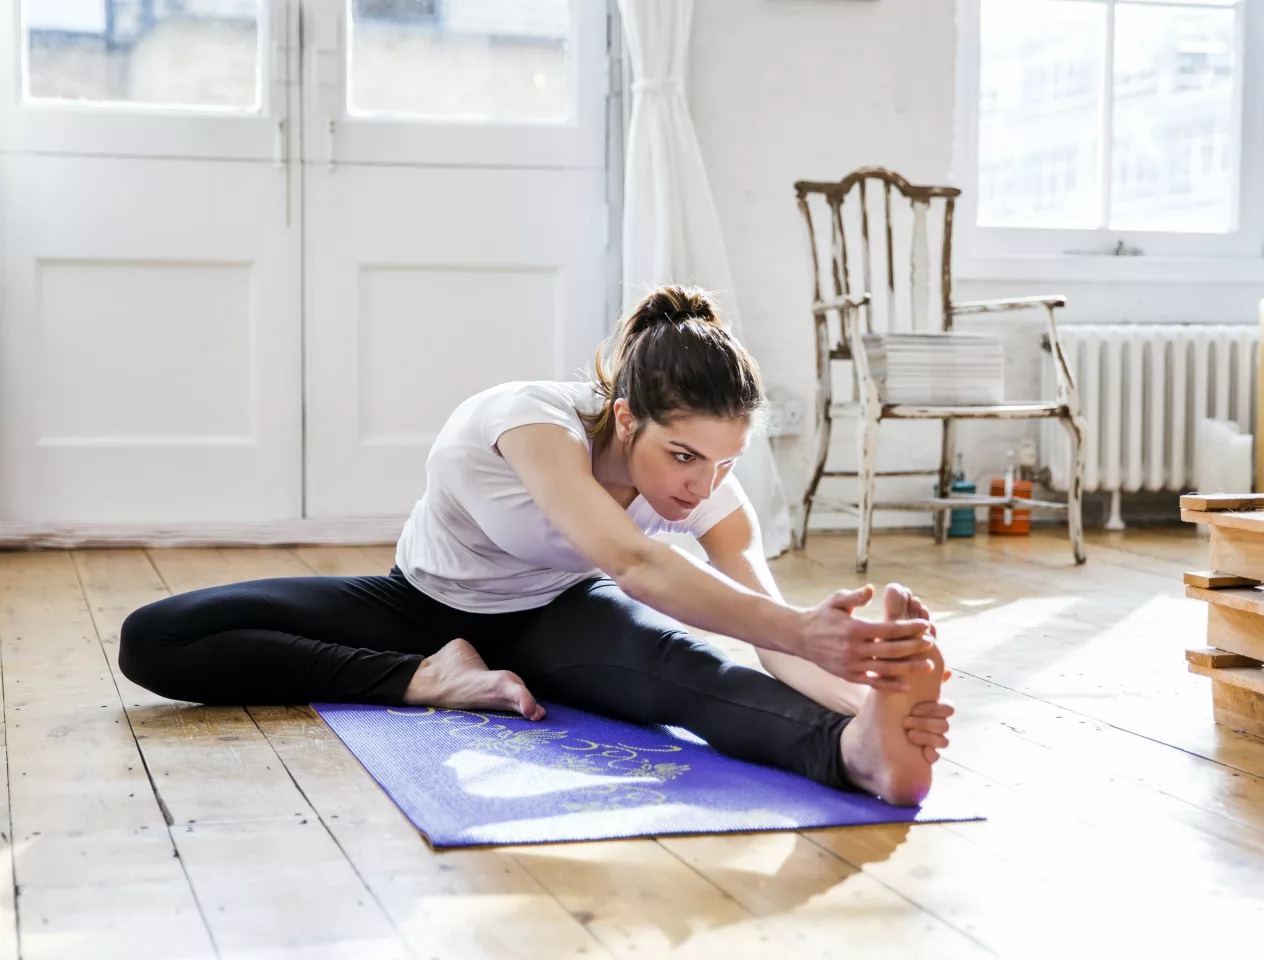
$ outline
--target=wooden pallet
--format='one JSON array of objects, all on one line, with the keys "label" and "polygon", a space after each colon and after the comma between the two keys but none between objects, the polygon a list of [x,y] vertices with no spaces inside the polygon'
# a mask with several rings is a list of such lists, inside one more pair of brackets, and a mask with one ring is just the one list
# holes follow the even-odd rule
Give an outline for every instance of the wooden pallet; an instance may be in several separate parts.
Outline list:
[{"label": "wooden pallet", "polygon": [[1260,586],[1264,579],[1264,494],[1218,494],[1181,497],[1181,519],[1209,526],[1211,570],[1185,573],[1186,596],[1208,603],[1207,646],[1186,651],[1188,670],[1212,679],[1213,713],[1217,724],[1264,739],[1264,589]]}]

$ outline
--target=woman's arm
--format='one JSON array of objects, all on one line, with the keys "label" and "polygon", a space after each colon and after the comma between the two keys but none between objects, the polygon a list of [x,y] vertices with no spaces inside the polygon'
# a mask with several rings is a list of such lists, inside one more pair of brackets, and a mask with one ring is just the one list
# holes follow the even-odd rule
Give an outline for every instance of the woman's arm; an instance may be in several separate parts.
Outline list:
[{"label": "woman's arm", "polygon": [[[699,539],[713,567],[743,586],[782,602],[782,597],[765,558],[757,517],[748,504],[718,523]],[[757,647],[757,654],[762,665],[774,677],[820,704],[837,712],[853,714],[858,712],[866,694],[866,685],[845,680],[802,658],[786,652]],[[867,587],[852,592],[857,607],[862,606],[872,598],[872,590]]]},{"label": "woman's arm", "polygon": [[864,682],[871,672],[898,683],[898,676],[910,671],[906,659],[930,646],[921,636],[930,625],[920,619],[875,623],[851,617],[838,595],[813,608],[797,608],[742,584],[659,541],[647,537],[592,475],[589,447],[577,436],[561,426],[531,423],[508,430],[497,439],[497,447],[547,518],[590,562],[613,578],[628,595],[690,625],[746,641],[763,649],[792,653],[820,665],[827,671]]},{"label": "woman's arm", "polygon": [[[744,509],[731,514],[698,539],[712,564],[735,581],[779,599],[780,593],[764,557],[757,519],[748,504]],[[792,688],[835,712],[854,715],[860,712],[868,687],[884,684],[853,682],[827,672],[815,664],[785,652],[757,649],[758,658],[770,674]],[[939,751],[948,746],[948,720],[956,711],[948,702],[923,702],[913,705],[903,724],[911,743],[922,748],[926,761],[933,764],[940,758]],[[852,592],[855,607],[864,606],[872,597],[872,587],[867,586]],[[918,607],[926,611],[914,597]]]}]

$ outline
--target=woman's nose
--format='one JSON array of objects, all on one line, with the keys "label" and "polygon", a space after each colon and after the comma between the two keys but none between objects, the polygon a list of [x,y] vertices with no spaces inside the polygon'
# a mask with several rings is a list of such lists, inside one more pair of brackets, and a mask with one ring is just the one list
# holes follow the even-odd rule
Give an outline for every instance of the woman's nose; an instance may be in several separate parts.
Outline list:
[{"label": "woman's nose", "polygon": [[719,470],[704,471],[689,487],[690,494],[697,499],[706,499],[712,494],[719,481]]}]

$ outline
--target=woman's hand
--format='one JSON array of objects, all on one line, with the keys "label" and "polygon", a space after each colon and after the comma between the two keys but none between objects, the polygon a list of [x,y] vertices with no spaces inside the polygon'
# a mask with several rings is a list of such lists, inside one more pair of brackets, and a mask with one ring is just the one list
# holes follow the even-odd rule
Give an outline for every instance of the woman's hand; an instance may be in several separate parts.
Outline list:
[{"label": "woman's hand", "polygon": [[817,606],[805,612],[795,654],[846,680],[886,691],[905,692],[910,689],[903,679],[913,672],[934,669],[931,660],[917,656],[929,649],[933,642],[925,635],[933,628],[927,619],[909,619],[874,621],[852,615],[852,610],[869,602],[874,594],[870,585],[858,590],[839,591]]},{"label": "woman's hand", "polygon": [[939,751],[950,745],[947,735],[949,728],[948,718],[955,713],[954,707],[946,701],[919,703],[913,706],[909,715],[903,721],[903,726],[911,743],[921,747],[927,762],[933,764],[939,759]]}]

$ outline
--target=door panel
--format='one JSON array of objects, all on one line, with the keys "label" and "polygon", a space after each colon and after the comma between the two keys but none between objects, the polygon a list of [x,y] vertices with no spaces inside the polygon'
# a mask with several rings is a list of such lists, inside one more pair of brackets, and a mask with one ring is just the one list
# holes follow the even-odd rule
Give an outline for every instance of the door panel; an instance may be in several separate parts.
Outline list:
[{"label": "door panel", "polygon": [[320,517],[404,515],[424,489],[424,460],[448,413],[466,396],[502,381],[518,379],[567,379],[588,362],[604,328],[604,221],[593,214],[604,206],[604,180],[598,172],[347,166],[332,174],[309,174],[308,371],[308,515]]},{"label": "door panel", "polygon": [[297,245],[286,235],[284,200],[269,165],[9,154],[0,159],[0,191],[6,199],[0,244],[4,282],[0,364],[0,518],[33,522],[166,522],[281,519],[300,516],[301,432]]}]

